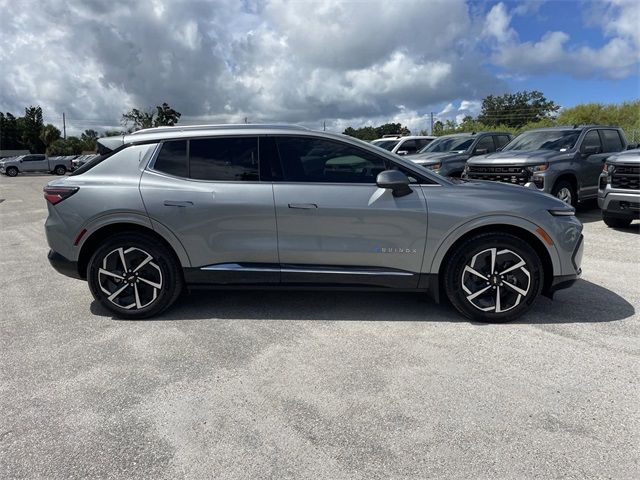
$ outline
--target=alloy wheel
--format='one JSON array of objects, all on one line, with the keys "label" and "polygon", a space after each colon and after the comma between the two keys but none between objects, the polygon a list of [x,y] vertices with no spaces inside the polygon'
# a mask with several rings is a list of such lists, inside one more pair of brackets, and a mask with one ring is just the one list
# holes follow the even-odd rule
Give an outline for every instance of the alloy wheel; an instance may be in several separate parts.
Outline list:
[{"label": "alloy wheel", "polygon": [[556,197],[562,201],[570,205],[572,204],[572,194],[571,190],[567,187],[563,187],[557,191]]},{"label": "alloy wheel", "polygon": [[149,306],[156,300],[163,286],[163,279],[162,272],[152,255],[142,249],[135,247],[125,248],[121,247],[113,250],[103,258],[102,267],[98,269],[98,284],[103,293],[107,296],[107,300],[120,308],[128,310],[139,310]]},{"label": "alloy wheel", "polygon": [[523,298],[527,296],[531,287],[531,275],[526,263],[520,255],[508,249],[489,248],[478,253],[466,264],[461,276],[461,284],[468,302],[480,311],[500,313],[509,311],[519,305]]}]

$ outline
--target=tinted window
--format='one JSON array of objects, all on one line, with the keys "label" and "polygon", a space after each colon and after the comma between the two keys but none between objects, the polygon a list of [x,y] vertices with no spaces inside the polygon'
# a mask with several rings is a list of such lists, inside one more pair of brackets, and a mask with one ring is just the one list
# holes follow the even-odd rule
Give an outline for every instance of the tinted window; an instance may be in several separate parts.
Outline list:
[{"label": "tinted window", "polygon": [[510,141],[511,140],[509,136],[505,135],[500,135],[494,138],[497,138],[498,148],[501,148],[507,145]]},{"label": "tinted window", "polygon": [[441,152],[464,152],[471,146],[475,139],[473,136],[459,135],[453,136],[444,136],[434,140],[425,147],[420,153]]},{"label": "tinted window", "polygon": [[416,141],[418,145],[418,150],[422,149],[423,148],[431,142],[431,139],[418,139]]},{"label": "tinted window", "polygon": [[356,183],[374,183],[378,174],[386,169],[385,161],[377,156],[348,145],[321,139],[286,137],[277,138],[277,142],[284,173],[284,179],[288,181],[309,182]]},{"label": "tinted window", "polygon": [[596,147],[598,148],[597,152],[601,152],[601,145],[600,138],[596,130],[592,130],[587,132],[582,142],[581,151],[584,152],[587,147]]},{"label": "tinted window", "polygon": [[258,145],[257,138],[245,137],[233,137],[231,138],[218,138],[191,140],[189,145],[190,173],[191,178],[204,180],[225,181],[259,181]]},{"label": "tinted window", "polygon": [[602,137],[603,148],[603,152],[617,152],[623,150],[623,144],[618,131],[616,130],[599,130]]},{"label": "tinted window", "polygon": [[397,145],[399,141],[397,140],[382,140],[380,141],[376,141],[371,143],[376,146],[384,149],[390,151]]},{"label": "tinted window", "polygon": [[414,140],[407,140],[402,143],[401,144],[398,149],[400,151],[406,151],[409,153],[414,153],[418,150],[416,141]]},{"label": "tinted window", "polygon": [[158,155],[155,161],[154,168],[155,170],[179,177],[188,177],[187,154],[187,140],[183,141],[172,141],[164,142]]},{"label": "tinted window", "polygon": [[492,136],[483,136],[478,142],[475,148],[477,150],[486,150],[488,154],[495,151],[495,147]]}]

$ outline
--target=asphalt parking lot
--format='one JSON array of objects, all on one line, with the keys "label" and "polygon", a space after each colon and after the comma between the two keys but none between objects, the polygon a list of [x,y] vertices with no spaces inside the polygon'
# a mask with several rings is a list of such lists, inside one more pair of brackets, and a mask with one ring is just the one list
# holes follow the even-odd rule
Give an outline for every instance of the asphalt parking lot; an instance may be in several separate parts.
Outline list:
[{"label": "asphalt parking lot", "polygon": [[450,307],[434,305],[418,294],[394,294],[303,292],[203,292],[190,294],[158,320],[116,321],[93,300],[85,283],[59,275],[48,265],[43,223],[47,213],[41,187],[53,176],[0,177],[0,478],[310,478],[510,478],[636,478],[640,470],[640,314],[640,238],[637,221],[630,230],[607,229],[594,205],[579,212],[585,227],[584,277],[572,289],[559,292],[554,302],[542,297],[531,312],[516,323],[500,325],[473,324],[457,316]]}]

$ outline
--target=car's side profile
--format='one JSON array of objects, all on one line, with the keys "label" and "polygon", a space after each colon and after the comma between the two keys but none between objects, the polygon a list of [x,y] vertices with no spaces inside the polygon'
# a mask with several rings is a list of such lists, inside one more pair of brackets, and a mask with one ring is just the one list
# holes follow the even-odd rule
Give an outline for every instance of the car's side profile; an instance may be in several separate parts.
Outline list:
[{"label": "car's side profile", "polygon": [[52,265],[66,275],[87,280],[93,296],[120,317],[141,318],[157,315],[174,302],[185,285],[190,288],[325,288],[424,291],[437,300],[445,297],[466,317],[489,321],[507,321],[525,312],[541,292],[550,296],[555,290],[569,286],[579,277],[582,252],[582,226],[571,207],[545,194],[514,186],[445,179],[407,160],[350,137],[294,127],[247,125],[157,128],[100,140],[100,151],[113,151],[89,162],[68,177],[49,183],[45,190],[49,213],[45,226]]},{"label": "car's side profile", "polygon": [[48,157],[43,154],[29,154],[7,159],[0,161],[0,173],[10,177],[14,177],[21,173],[44,172],[60,175],[64,175],[68,171],[72,169],[71,161],[63,157]]}]

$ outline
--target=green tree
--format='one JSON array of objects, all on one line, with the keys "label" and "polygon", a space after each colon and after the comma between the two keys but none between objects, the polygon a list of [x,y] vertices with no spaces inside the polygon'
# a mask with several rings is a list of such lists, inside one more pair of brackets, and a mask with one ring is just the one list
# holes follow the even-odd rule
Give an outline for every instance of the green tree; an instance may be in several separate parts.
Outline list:
[{"label": "green tree", "polygon": [[89,151],[95,151],[97,147],[96,142],[99,137],[99,133],[95,130],[91,129],[87,129],[82,133],[80,138],[84,144],[84,149],[82,150]]},{"label": "green tree", "polygon": [[384,136],[385,135],[410,135],[411,133],[409,129],[405,126],[403,126],[399,123],[387,123],[377,127],[367,126],[356,129],[348,126],[343,132],[343,134],[347,135],[367,141],[370,141]]},{"label": "green tree", "polygon": [[439,120],[433,123],[433,135],[440,136],[438,135],[443,135],[444,128],[444,124],[440,121]]},{"label": "green tree", "polygon": [[106,130],[104,134],[105,137],[120,136],[125,134],[127,132],[116,130]]},{"label": "green tree", "polygon": [[23,149],[24,145],[22,144],[20,132],[19,132],[17,119],[15,116],[8,112],[4,114],[0,111],[0,150],[4,149],[6,150]]},{"label": "green tree", "polygon": [[40,139],[41,132],[44,126],[43,121],[42,110],[40,106],[31,106],[26,108],[25,109],[25,115],[17,120],[18,129],[21,139],[21,143],[33,153],[45,153],[45,143]]},{"label": "green tree", "polygon": [[171,108],[166,102],[161,105],[155,107],[155,110],[150,110],[146,111],[135,108],[122,115],[122,124],[131,131],[147,128],[162,126],[173,126],[178,123],[181,113]]},{"label": "green tree", "polygon": [[640,99],[619,104],[602,104],[596,103],[580,104],[573,107],[562,110],[558,116],[557,123],[561,125],[569,125],[598,124],[619,126],[624,130],[629,142],[636,143],[640,141]]},{"label": "green tree", "polygon": [[536,122],[553,117],[560,107],[553,102],[549,100],[539,91],[523,91],[510,94],[510,93],[499,96],[490,95],[483,100],[481,112],[477,119],[482,124],[489,126],[505,125],[511,127],[520,127],[528,123]]},{"label": "green tree", "polygon": [[61,138],[61,133],[58,128],[51,124],[48,124],[42,128],[40,135],[40,139],[45,146],[45,148],[48,152],[49,147],[57,140]]},{"label": "green tree", "polygon": [[53,156],[64,155],[76,155],[81,154],[84,149],[85,145],[83,141],[79,137],[72,136],[65,139],[59,139],[55,141],[49,146],[48,150],[48,154]]}]

